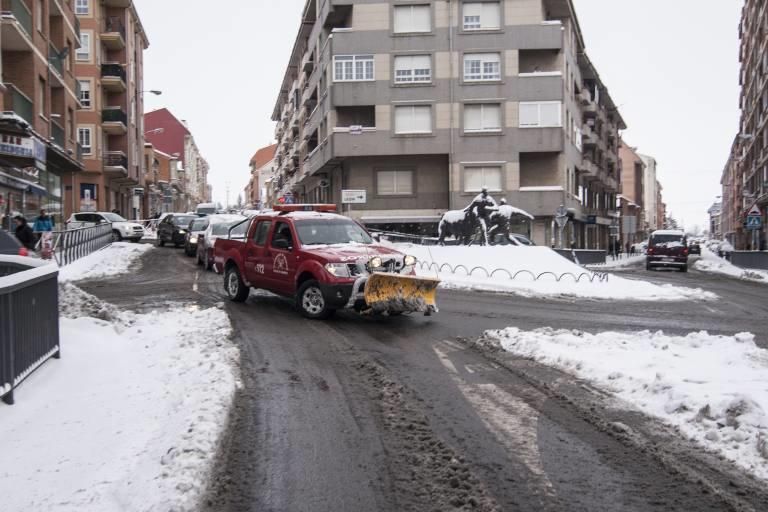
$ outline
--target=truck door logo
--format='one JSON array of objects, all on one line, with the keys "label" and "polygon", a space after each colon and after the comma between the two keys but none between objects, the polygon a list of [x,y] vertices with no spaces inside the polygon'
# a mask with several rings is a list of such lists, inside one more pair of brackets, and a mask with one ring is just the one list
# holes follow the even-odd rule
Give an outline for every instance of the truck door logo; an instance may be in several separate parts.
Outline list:
[{"label": "truck door logo", "polygon": [[275,258],[273,268],[274,273],[278,274],[287,275],[288,273],[288,264],[286,256],[282,254],[278,254]]}]

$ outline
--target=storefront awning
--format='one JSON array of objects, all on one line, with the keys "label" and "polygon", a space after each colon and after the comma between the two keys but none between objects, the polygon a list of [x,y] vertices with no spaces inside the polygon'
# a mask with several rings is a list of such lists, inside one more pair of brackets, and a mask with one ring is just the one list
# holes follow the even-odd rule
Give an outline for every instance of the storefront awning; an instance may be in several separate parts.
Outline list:
[{"label": "storefront awning", "polygon": [[48,194],[46,189],[38,184],[12,176],[1,171],[0,172],[0,185],[18,190],[40,196],[47,196]]}]

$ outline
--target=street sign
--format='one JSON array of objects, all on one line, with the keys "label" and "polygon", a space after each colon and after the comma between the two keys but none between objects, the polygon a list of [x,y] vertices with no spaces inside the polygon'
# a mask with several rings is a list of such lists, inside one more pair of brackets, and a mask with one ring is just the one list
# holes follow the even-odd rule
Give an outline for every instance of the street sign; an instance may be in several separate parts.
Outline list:
[{"label": "street sign", "polygon": [[567,217],[568,213],[567,209],[564,205],[560,205],[556,211],[556,216],[559,217]]},{"label": "street sign", "polygon": [[748,216],[751,216],[762,217],[762,212],[760,208],[755,204],[756,205],[753,205],[748,214]]},{"label": "street sign", "polygon": [[746,229],[751,230],[760,230],[762,227],[762,218],[758,216],[750,215],[746,218]]},{"label": "street sign", "polygon": [[365,204],[367,201],[367,190],[342,190],[342,204]]}]

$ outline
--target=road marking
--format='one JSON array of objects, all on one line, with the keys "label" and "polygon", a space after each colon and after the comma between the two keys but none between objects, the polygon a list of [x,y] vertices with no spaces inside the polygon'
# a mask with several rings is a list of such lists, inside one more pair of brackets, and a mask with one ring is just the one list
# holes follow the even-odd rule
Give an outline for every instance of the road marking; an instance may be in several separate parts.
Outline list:
[{"label": "road marking", "polygon": [[197,293],[199,289],[199,285],[198,285],[200,274],[199,270],[198,272],[195,273],[194,281],[193,283],[192,290]]},{"label": "road marking", "polygon": [[[460,377],[456,368],[446,352],[433,345],[434,351],[443,365],[450,371],[451,377],[468,402],[477,412],[480,419],[512,456],[524,464],[538,482],[541,489],[549,496],[555,496],[554,488],[545,471],[538,445],[538,426],[539,412],[520,399],[492,383],[470,384]],[[468,367],[464,366],[471,375],[475,372]]]},{"label": "road marking", "polygon": [[711,313],[716,314],[718,313],[718,311],[713,308],[710,307],[706,305],[703,306]]}]

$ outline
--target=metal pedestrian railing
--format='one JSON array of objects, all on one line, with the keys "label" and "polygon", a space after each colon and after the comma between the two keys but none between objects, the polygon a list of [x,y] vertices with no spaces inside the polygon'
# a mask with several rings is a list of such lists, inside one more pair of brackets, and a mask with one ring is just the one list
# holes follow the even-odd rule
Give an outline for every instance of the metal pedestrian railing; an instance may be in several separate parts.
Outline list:
[{"label": "metal pedestrian railing", "polygon": [[58,266],[43,261],[9,256],[0,256],[0,320],[0,398],[9,405],[14,403],[14,391],[21,382],[50,358],[60,358],[58,284]]},{"label": "metal pedestrian railing", "polygon": [[[45,256],[47,250],[51,251],[52,255],[60,266],[66,265],[103,248],[112,243],[113,239],[113,230],[111,224],[103,224],[95,226],[69,230],[47,234],[43,233],[37,249]],[[51,244],[47,248],[46,244]]]}]

